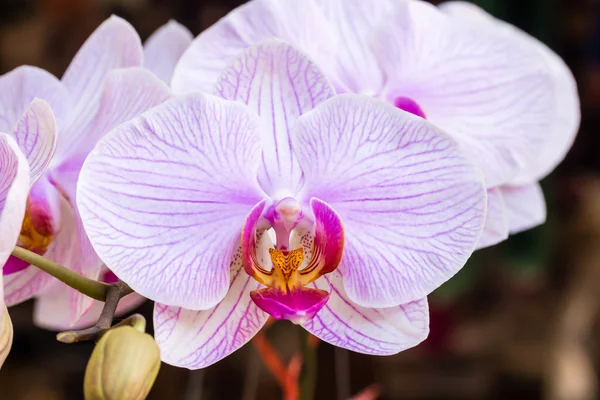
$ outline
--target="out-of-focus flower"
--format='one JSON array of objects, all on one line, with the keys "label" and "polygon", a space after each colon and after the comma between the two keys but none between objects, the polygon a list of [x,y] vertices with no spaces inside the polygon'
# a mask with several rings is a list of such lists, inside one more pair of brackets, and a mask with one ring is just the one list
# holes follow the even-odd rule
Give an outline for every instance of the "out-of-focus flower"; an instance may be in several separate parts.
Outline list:
[{"label": "out-of-focus flower", "polygon": [[[19,234],[19,228],[25,214],[25,204],[30,184],[29,165],[14,139],[5,133],[0,133],[0,270],[10,255],[17,242]],[[3,287],[0,283],[0,368],[4,362],[10,350],[12,344],[13,328],[3,297]]]},{"label": "out-of-focus flower", "polygon": [[243,49],[270,38],[276,37],[294,44],[312,57],[334,85],[338,93],[353,92],[375,96],[397,107],[431,121],[460,141],[483,170],[489,191],[487,221],[478,247],[485,247],[507,239],[509,232],[522,231],[545,221],[545,202],[537,180],[552,170],[568,151],[579,123],[579,112],[577,90],[571,73],[559,57],[533,38],[462,4],[447,5],[443,11],[421,0],[380,0],[375,7],[368,1],[308,0],[300,3],[293,0],[253,0],[233,11],[195,39],[178,64],[172,83],[173,90],[180,94],[210,90],[221,72]]},{"label": "out-of-focus flower", "polygon": [[176,64],[179,60],[181,56],[191,43],[193,36],[189,30],[182,25],[172,20],[154,32],[147,40],[144,45],[144,66],[166,83],[170,84]]},{"label": "out-of-focus flower", "polygon": [[142,400],[146,398],[154,383],[160,367],[160,351],[153,337],[130,326],[123,326],[108,330],[100,339],[94,349],[87,366],[84,381],[84,392],[86,400]]},{"label": "out-of-focus flower", "polygon": [[486,194],[479,170],[470,162],[460,146],[432,124],[368,96],[348,95],[334,97],[334,90],[317,66],[296,48],[278,41],[269,41],[243,52],[222,74],[214,89],[220,98],[199,94],[175,98],[114,129],[101,140],[84,164],[78,187],[78,203],[89,238],[107,266],[139,293],[155,301],[155,333],[164,362],[195,369],[212,364],[243,345],[263,326],[269,314],[299,323],[315,335],[335,345],[370,354],[394,354],[423,341],[429,329],[426,295],[460,269],[471,253],[483,227]]},{"label": "out-of-focus flower", "polygon": [[[169,95],[169,88],[150,72],[142,67],[143,51],[140,39],[134,29],[122,19],[112,16],[93,33],[76,55],[61,81],[44,71],[34,67],[20,67],[0,77],[0,131],[11,132],[30,165],[32,186],[26,202],[26,212],[21,221],[17,244],[66,266],[85,277],[98,279],[103,265],[88,240],[80,220],[75,201],[76,182],[84,159],[100,137],[119,123],[131,118],[167,99]],[[74,290],[64,290],[64,286],[47,274],[10,255],[3,269],[5,301],[9,306],[41,294],[38,303],[52,300],[52,295],[46,299],[43,295],[58,290],[62,296],[67,296],[69,307],[56,309],[49,313],[37,313],[40,324],[49,325],[55,320],[75,323],[91,307],[93,300]]]}]

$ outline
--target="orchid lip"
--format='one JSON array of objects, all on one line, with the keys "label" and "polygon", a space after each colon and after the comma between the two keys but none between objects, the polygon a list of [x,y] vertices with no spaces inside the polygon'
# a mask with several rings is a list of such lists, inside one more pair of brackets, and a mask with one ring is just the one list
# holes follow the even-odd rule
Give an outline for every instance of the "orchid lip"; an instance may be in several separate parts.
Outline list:
[{"label": "orchid lip", "polygon": [[[312,199],[310,203],[315,221],[309,224],[305,221],[298,202],[293,199],[285,199],[265,211],[265,201],[255,206],[248,216],[242,232],[242,259],[246,272],[267,288],[262,291],[256,291],[252,298],[256,305],[276,318],[297,321],[310,319],[326,304],[329,294],[323,291],[315,292],[305,287],[323,275],[335,271],[341,260],[344,241],[343,226],[340,218],[327,204],[317,199]],[[269,248],[270,264],[271,268],[266,268],[258,261],[257,250],[257,227],[261,219],[267,219],[275,233],[276,241],[274,248]],[[290,235],[299,229],[301,238],[299,248],[290,249]],[[292,226],[286,223],[292,221]]]}]

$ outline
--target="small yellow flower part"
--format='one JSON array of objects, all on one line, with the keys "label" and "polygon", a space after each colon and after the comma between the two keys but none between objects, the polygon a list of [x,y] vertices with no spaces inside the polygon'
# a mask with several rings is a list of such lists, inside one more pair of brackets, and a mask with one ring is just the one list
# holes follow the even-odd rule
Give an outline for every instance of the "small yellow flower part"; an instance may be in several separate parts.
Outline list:
[{"label": "small yellow flower part", "polygon": [[39,232],[34,227],[30,214],[26,212],[22,225],[20,235],[18,239],[18,245],[27,249],[41,254],[45,253],[53,238],[52,235]]},{"label": "small yellow flower part", "polygon": [[160,368],[160,352],[158,346],[152,337],[145,333],[141,332],[130,326],[123,326],[108,330],[98,342],[91,356],[87,366],[84,381],[84,392],[86,400],[142,400],[146,398],[151,389]]}]

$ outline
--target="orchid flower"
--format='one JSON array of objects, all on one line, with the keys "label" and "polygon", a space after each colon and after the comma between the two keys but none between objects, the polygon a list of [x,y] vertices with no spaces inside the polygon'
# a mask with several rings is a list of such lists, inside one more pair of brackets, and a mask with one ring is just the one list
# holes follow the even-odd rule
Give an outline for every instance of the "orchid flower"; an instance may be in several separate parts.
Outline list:
[{"label": "orchid flower", "polygon": [[[165,100],[169,95],[168,87],[150,72],[142,68],[143,52],[140,40],[134,29],[122,19],[112,17],[103,23],[90,37],[76,55],[61,81],[44,71],[33,67],[21,67],[0,77],[0,131],[10,132],[27,160],[31,173],[31,188],[26,201],[26,211],[20,227],[10,226],[17,231],[18,245],[68,267],[87,278],[98,279],[104,266],[90,244],[83,228],[75,202],[76,181],[84,158],[102,135],[116,125]],[[65,286],[44,272],[11,255],[3,265],[4,299],[9,306],[39,295],[36,307],[54,312],[36,313],[40,325],[60,324],[67,326],[77,322],[92,305],[93,300],[74,290],[65,290]],[[68,296],[68,308],[54,306],[56,293]]]},{"label": "orchid flower", "polygon": [[[30,184],[30,176],[29,165],[25,157],[12,137],[5,133],[0,133],[0,270],[8,259],[18,239],[20,226],[25,215],[25,206]],[[3,290],[3,285],[0,284],[0,368],[4,362],[11,348],[13,331],[12,324],[4,301]]]},{"label": "orchid flower", "polygon": [[468,17],[483,13],[456,3],[441,10],[421,0],[379,0],[376,6],[363,0],[308,0],[300,3],[292,0],[253,0],[236,9],[198,36],[182,57],[176,69],[172,84],[173,91],[178,94],[210,90],[225,67],[243,50],[264,40],[276,37],[291,43],[311,56],[333,84],[338,93],[357,93],[371,95],[432,122],[454,137],[467,149],[483,171],[489,193],[486,223],[478,248],[485,247],[506,239],[508,235],[543,223],[545,219],[545,204],[538,180],[552,170],[564,156],[571,145],[579,123],[579,107],[576,87],[571,73],[560,58],[545,46],[523,33],[487,16]]},{"label": "orchid flower", "polygon": [[78,186],[78,204],[89,239],[108,267],[140,294],[155,301],[154,328],[164,362],[193,369],[209,366],[245,344],[264,324],[269,316],[293,321],[329,343],[366,354],[393,354],[420,343],[428,334],[428,310],[425,296],[463,267],[478,240],[485,217],[486,193],[480,173],[457,143],[431,123],[368,96],[353,95],[335,96],[333,87],[311,59],[292,46],[275,40],[247,49],[224,70],[213,91],[218,97],[197,93],[175,98],[110,131],[97,145],[83,165]]},{"label": "orchid flower", "polygon": [[[82,137],[81,145],[85,146],[75,160],[75,168],[71,167],[66,168],[69,182],[76,182],[78,171],[84,158],[100,136],[119,123],[135,116],[140,112],[158,103],[167,97],[165,87],[159,84],[145,72],[141,72],[141,80],[134,77],[140,70],[133,68],[128,71],[122,70],[108,72],[104,82],[103,107],[100,114],[95,119],[97,137]],[[103,303],[91,300],[61,282],[56,282],[38,298],[34,312],[34,321],[36,325],[47,329],[62,330],[69,328],[83,328],[93,325],[97,320],[103,308]],[[176,62],[192,40],[192,35],[186,28],[174,21],[170,21],[152,34],[143,46],[143,66],[152,72],[165,83],[169,85]],[[138,307],[145,299],[137,293],[133,293],[120,300],[115,316],[122,315]],[[104,283],[116,282],[117,278],[114,273],[102,265],[91,274]],[[63,310],[69,310],[73,298],[77,302],[85,302],[83,315],[78,318],[79,312],[74,316]],[[136,55],[140,48],[136,45]]]}]

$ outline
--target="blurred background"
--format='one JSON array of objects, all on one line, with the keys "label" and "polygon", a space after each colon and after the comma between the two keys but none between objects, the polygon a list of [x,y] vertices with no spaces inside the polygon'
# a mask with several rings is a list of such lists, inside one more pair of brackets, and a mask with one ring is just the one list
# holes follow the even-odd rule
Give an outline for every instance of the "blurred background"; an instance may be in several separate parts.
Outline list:
[{"label": "blurred background", "polygon": [[[323,342],[318,345],[317,399],[346,399],[368,388],[381,399],[535,399],[572,400],[599,399],[600,334],[600,139],[597,131],[600,127],[600,0],[478,0],[478,4],[496,16],[505,19],[544,41],[566,60],[577,78],[582,104],[582,125],[577,141],[564,163],[543,183],[548,204],[548,222],[541,227],[512,237],[501,245],[477,252],[467,266],[455,277],[431,296],[431,337],[416,348],[391,357],[370,357],[334,349]],[[78,48],[95,28],[112,13],[128,19],[144,39],[171,18],[181,22],[196,35],[244,1],[236,0],[0,0],[0,75],[22,64],[38,65],[60,77]],[[32,303],[26,303],[9,309],[16,329],[12,352],[0,373],[0,400],[54,400],[81,399],[84,369],[93,345],[89,343],[66,345],[54,341],[55,333],[37,329],[31,322]],[[243,399],[281,399],[279,386],[263,365],[251,343],[228,358],[202,371],[193,372],[164,365],[149,398],[174,400]],[[300,345],[298,329],[288,323],[277,323],[265,333],[286,361],[290,359]],[[140,311],[151,321],[152,304],[146,303]]]}]

